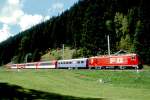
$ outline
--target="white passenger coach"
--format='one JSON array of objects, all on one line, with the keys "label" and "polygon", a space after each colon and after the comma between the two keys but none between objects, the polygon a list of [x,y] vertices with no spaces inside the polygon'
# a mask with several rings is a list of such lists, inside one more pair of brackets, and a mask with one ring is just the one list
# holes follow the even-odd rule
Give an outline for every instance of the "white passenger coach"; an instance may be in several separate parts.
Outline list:
[{"label": "white passenger coach", "polygon": [[87,60],[89,59],[85,58],[80,58],[82,59],[74,59],[62,60],[58,60],[57,64],[57,68],[86,68],[87,66]]}]

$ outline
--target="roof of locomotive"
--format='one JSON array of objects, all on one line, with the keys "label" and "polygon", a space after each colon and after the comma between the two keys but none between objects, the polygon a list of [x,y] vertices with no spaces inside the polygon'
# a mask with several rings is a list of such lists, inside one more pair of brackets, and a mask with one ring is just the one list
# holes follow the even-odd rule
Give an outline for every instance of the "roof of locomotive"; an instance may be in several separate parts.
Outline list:
[{"label": "roof of locomotive", "polygon": [[138,54],[132,53],[129,54],[119,54],[115,55],[117,54],[107,55],[102,55],[91,57],[90,58],[105,57],[111,57],[124,56],[134,56]]},{"label": "roof of locomotive", "polygon": [[58,62],[61,61],[74,61],[83,60],[87,60],[89,58],[79,58],[75,59],[68,59],[62,60],[58,60]]}]

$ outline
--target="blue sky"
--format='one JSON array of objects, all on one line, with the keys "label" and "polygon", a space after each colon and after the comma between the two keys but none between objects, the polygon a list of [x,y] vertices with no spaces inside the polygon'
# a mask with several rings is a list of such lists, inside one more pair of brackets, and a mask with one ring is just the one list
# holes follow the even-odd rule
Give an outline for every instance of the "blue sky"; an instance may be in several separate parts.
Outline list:
[{"label": "blue sky", "polygon": [[13,36],[20,32],[25,30],[33,26],[34,25],[46,20],[50,19],[52,16],[56,16],[59,14],[60,14],[67,9],[68,9],[75,3],[79,1],[77,0],[0,0],[0,42],[6,40],[8,37]]}]

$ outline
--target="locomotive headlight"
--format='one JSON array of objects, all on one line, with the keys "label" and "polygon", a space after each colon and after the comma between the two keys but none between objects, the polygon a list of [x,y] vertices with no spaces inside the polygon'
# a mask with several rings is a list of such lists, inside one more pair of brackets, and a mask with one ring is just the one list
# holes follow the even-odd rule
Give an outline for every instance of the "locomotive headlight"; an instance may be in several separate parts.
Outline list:
[{"label": "locomotive headlight", "polygon": [[94,60],[92,58],[91,61],[92,65],[94,62]]}]

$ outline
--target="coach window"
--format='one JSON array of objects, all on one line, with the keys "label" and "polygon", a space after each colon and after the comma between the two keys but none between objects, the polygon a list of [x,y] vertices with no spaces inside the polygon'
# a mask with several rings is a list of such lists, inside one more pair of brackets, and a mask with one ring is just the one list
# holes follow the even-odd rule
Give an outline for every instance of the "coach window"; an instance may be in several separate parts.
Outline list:
[{"label": "coach window", "polygon": [[81,63],[84,63],[84,61],[81,61]]},{"label": "coach window", "polygon": [[27,64],[27,66],[34,66],[34,64]]},{"label": "coach window", "polygon": [[46,66],[47,65],[51,65],[51,63],[41,63],[40,65]]},{"label": "coach window", "polygon": [[80,62],[81,61],[77,61],[78,65]]}]

